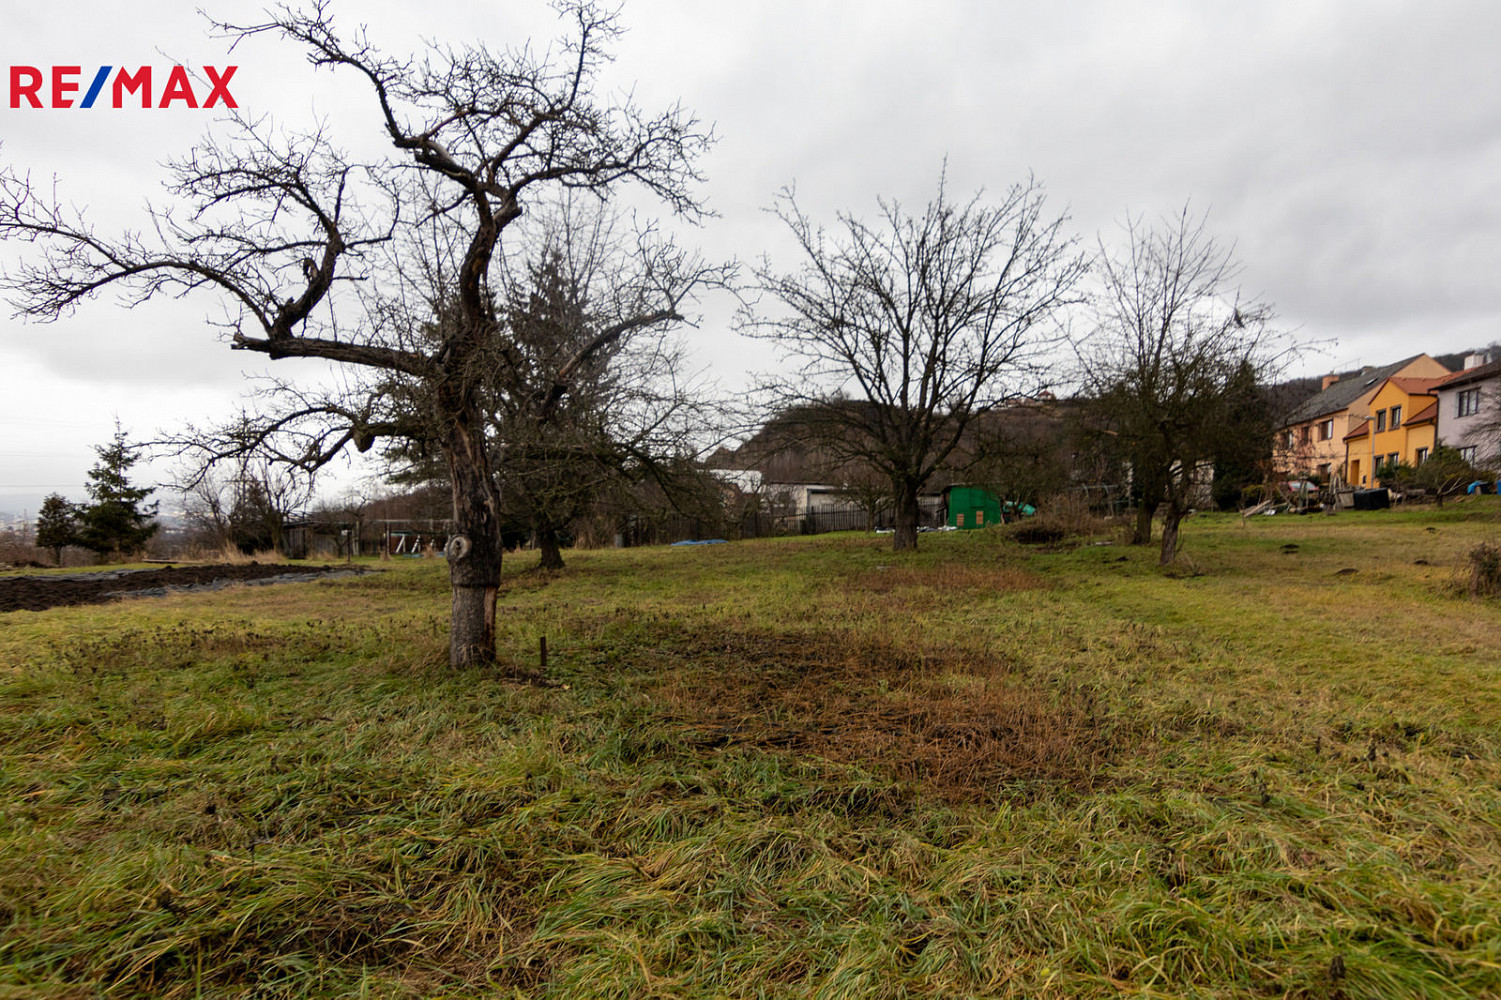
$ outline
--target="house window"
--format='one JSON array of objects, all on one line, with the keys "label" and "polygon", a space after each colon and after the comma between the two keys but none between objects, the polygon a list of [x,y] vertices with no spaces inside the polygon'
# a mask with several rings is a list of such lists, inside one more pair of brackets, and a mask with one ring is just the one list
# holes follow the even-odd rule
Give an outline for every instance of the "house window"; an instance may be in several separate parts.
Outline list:
[{"label": "house window", "polygon": [[1304,445],[1309,444],[1311,439],[1311,425],[1304,425],[1301,429],[1301,440]]},{"label": "house window", "polygon": [[1459,449],[1460,457],[1467,463],[1472,464],[1476,461],[1477,455],[1477,446],[1464,446]]},{"label": "house window", "polygon": [[1332,469],[1331,463],[1322,463],[1317,466],[1317,474],[1323,481],[1328,482]]},{"label": "house window", "polygon": [[1334,431],[1334,422],[1332,418],[1319,423],[1318,427],[1319,431],[1319,441],[1325,441],[1332,439]]},{"label": "house window", "polygon": [[1283,436],[1283,443],[1285,449],[1292,450],[1295,446],[1295,432],[1289,429]]},{"label": "house window", "polygon": [[1386,457],[1386,461],[1388,465],[1393,466],[1397,465],[1399,463],[1400,457],[1399,453],[1389,453]]},{"label": "house window", "polygon": [[1395,430],[1401,426],[1402,406],[1398,405],[1391,408],[1390,413],[1390,429]]},{"label": "house window", "polygon": [[1387,411],[1383,409],[1376,412],[1376,419],[1375,432],[1384,432],[1386,428]]},{"label": "house window", "polygon": [[1478,413],[1480,408],[1480,392],[1479,388],[1459,391],[1457,398],[1456,416],[1461,417],[1474,415]]},{"label": "house window", "polygon": [[1421,466],[1427,459],[1429,452],[1429,448],[1417,448],[1415,454],[1415,465]]}]

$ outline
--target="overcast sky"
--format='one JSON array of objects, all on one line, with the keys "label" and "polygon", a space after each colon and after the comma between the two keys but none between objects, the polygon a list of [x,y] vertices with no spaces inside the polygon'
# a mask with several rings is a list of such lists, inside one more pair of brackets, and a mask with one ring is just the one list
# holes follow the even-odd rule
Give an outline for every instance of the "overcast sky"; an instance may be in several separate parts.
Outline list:
[{"label": "overcast sky", "polygon": [[[872,211],[877,194],[918,206],[932,194],[946,157],[951,192],[996,191],[1034,175],[1083,240],[1114,242],[1126,213],[1154,218],[1191,206],[1208,212],[1212,231],[1236,245],[1245,295],[1273,302],[1284,326],[1327,346],[1302,364],[1308,374],[1487,345],[1501,336],[1501,4],[1344,2],[903,2],[626,0],[622,17],[629,30],[607,79],[649,108],[677,100],[714,126],[721,140],[705,162],[705,197],[718,216],[688,237],[713,257],[778,254],[781,234],[764,211],[778,189],[796,182],[800,203],[816,219]],[[230,351],[204,322],[218,306],[209,299],[159,303],[125,313],[107,296],[63,321],[38,327],[0,313],[0,510],[18,511],[54,489],[81,500],[84,474],[117,418],[137,437],[231,414],[261,358]],[[296,124],[319,114],[350,130],[350,144],[380,138],[357,80],[311,71],[293,48],[261,37],[228,54],[194,10],[202,3],[227,20],[256,20],[263,3],[161,0],[151,7],[89,1],[9,7],[0,51],[5,66],[81,65],[84,89],[98,65],[238,64],[231,89],[243,110]],[[159,163],[215,125],[212,111],[9,110],[8,89],[0,110],[0,159],[43,180],[57,174],[62,198],[85,207],[105,232],[138,223],[145,198],[161,201]],[[331,2],[342,21],[367,23],[373,41],[394,53],[414,50],[424,38],[502,47],[554,38],[562,28],[541,0],[466,4]],[[701,366],[731,386],[774,359],[728,330],[728,307],[710,301],[690,342]],[[166,475],[158,462],[142,478]]]}]

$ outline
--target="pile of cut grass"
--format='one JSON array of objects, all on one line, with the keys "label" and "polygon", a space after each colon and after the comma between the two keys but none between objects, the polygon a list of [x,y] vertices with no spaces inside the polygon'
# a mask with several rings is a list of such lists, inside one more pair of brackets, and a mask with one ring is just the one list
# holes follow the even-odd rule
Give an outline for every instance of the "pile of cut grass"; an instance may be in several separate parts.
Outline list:
[{"label": "pile of cut grass", "polygon": [[[858,534],[677,549],[575,552],[563,574],[510,573],[501,596],[501,669],[453,675],[444,664],[446,581],[438,564],[412,563],[352,579],[0,617],[0,995],[217,997],[877,997],[966,996],[1469,997],[1501,994],[1501,675],[1501,609],[1456,588],[1470,549],[1496,535],[1495,506],[1471,504],[1430,511],[1268,519],[1192,518],[1184,532],[1198,575],[1163,575],[1152,550],[1091,543],[1029,550],[992,531],[924,537],[922,552],[901,556]],[[545,636],[551,687],[507,679],[534,669]]]}]

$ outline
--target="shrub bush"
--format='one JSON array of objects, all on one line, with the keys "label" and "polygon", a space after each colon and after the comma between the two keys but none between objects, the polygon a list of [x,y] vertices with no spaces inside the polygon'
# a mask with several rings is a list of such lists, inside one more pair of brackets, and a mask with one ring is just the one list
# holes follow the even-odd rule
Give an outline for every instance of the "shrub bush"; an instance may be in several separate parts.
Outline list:
[{"label": "shrub bush", "polygon": [[1494,597],[1501,594],[1501,544],[1483,542],[1470,550],[1468,557],[1468,591],[1472,596],[1487,597]]},{"label": "shrub bush", "polygon": [[1010,539],[1025,544],[1052,544],[1071,536],[1085,536],[1106,533],[1110,528],[1110,522],[1092,511],[1085,498],[1078,494],[1059,494],[1043,502],[1036,515],[1011,525],[1007,529]]}]

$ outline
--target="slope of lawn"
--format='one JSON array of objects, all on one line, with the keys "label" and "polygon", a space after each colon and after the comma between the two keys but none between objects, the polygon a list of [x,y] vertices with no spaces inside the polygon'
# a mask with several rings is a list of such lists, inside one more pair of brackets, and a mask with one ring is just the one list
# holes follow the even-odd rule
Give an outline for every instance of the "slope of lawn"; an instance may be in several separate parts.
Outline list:
[{"label": "slope of lawn", "polygon": [[1501,511],[1490,498],[1443,509],[1288,518],[1197,517],[1185,523],[1185,563],[1167,572],[1108,532],[1042,548],[1018,545],[996,530],[923,536],[920,553],[893,555],[885,538],[841,535],[693,547],[571,553],[561,574],[528,572],[535,555],[512,558],[500,604],[502,667],[454,674],[446,667],[446,569],[434,560],[384,563],[364,577],[0,616],[0,997],[1310,997],[1484,997],[1501,992],[1501,606],[1460,589],[1470,549],[1501,536]]}]

